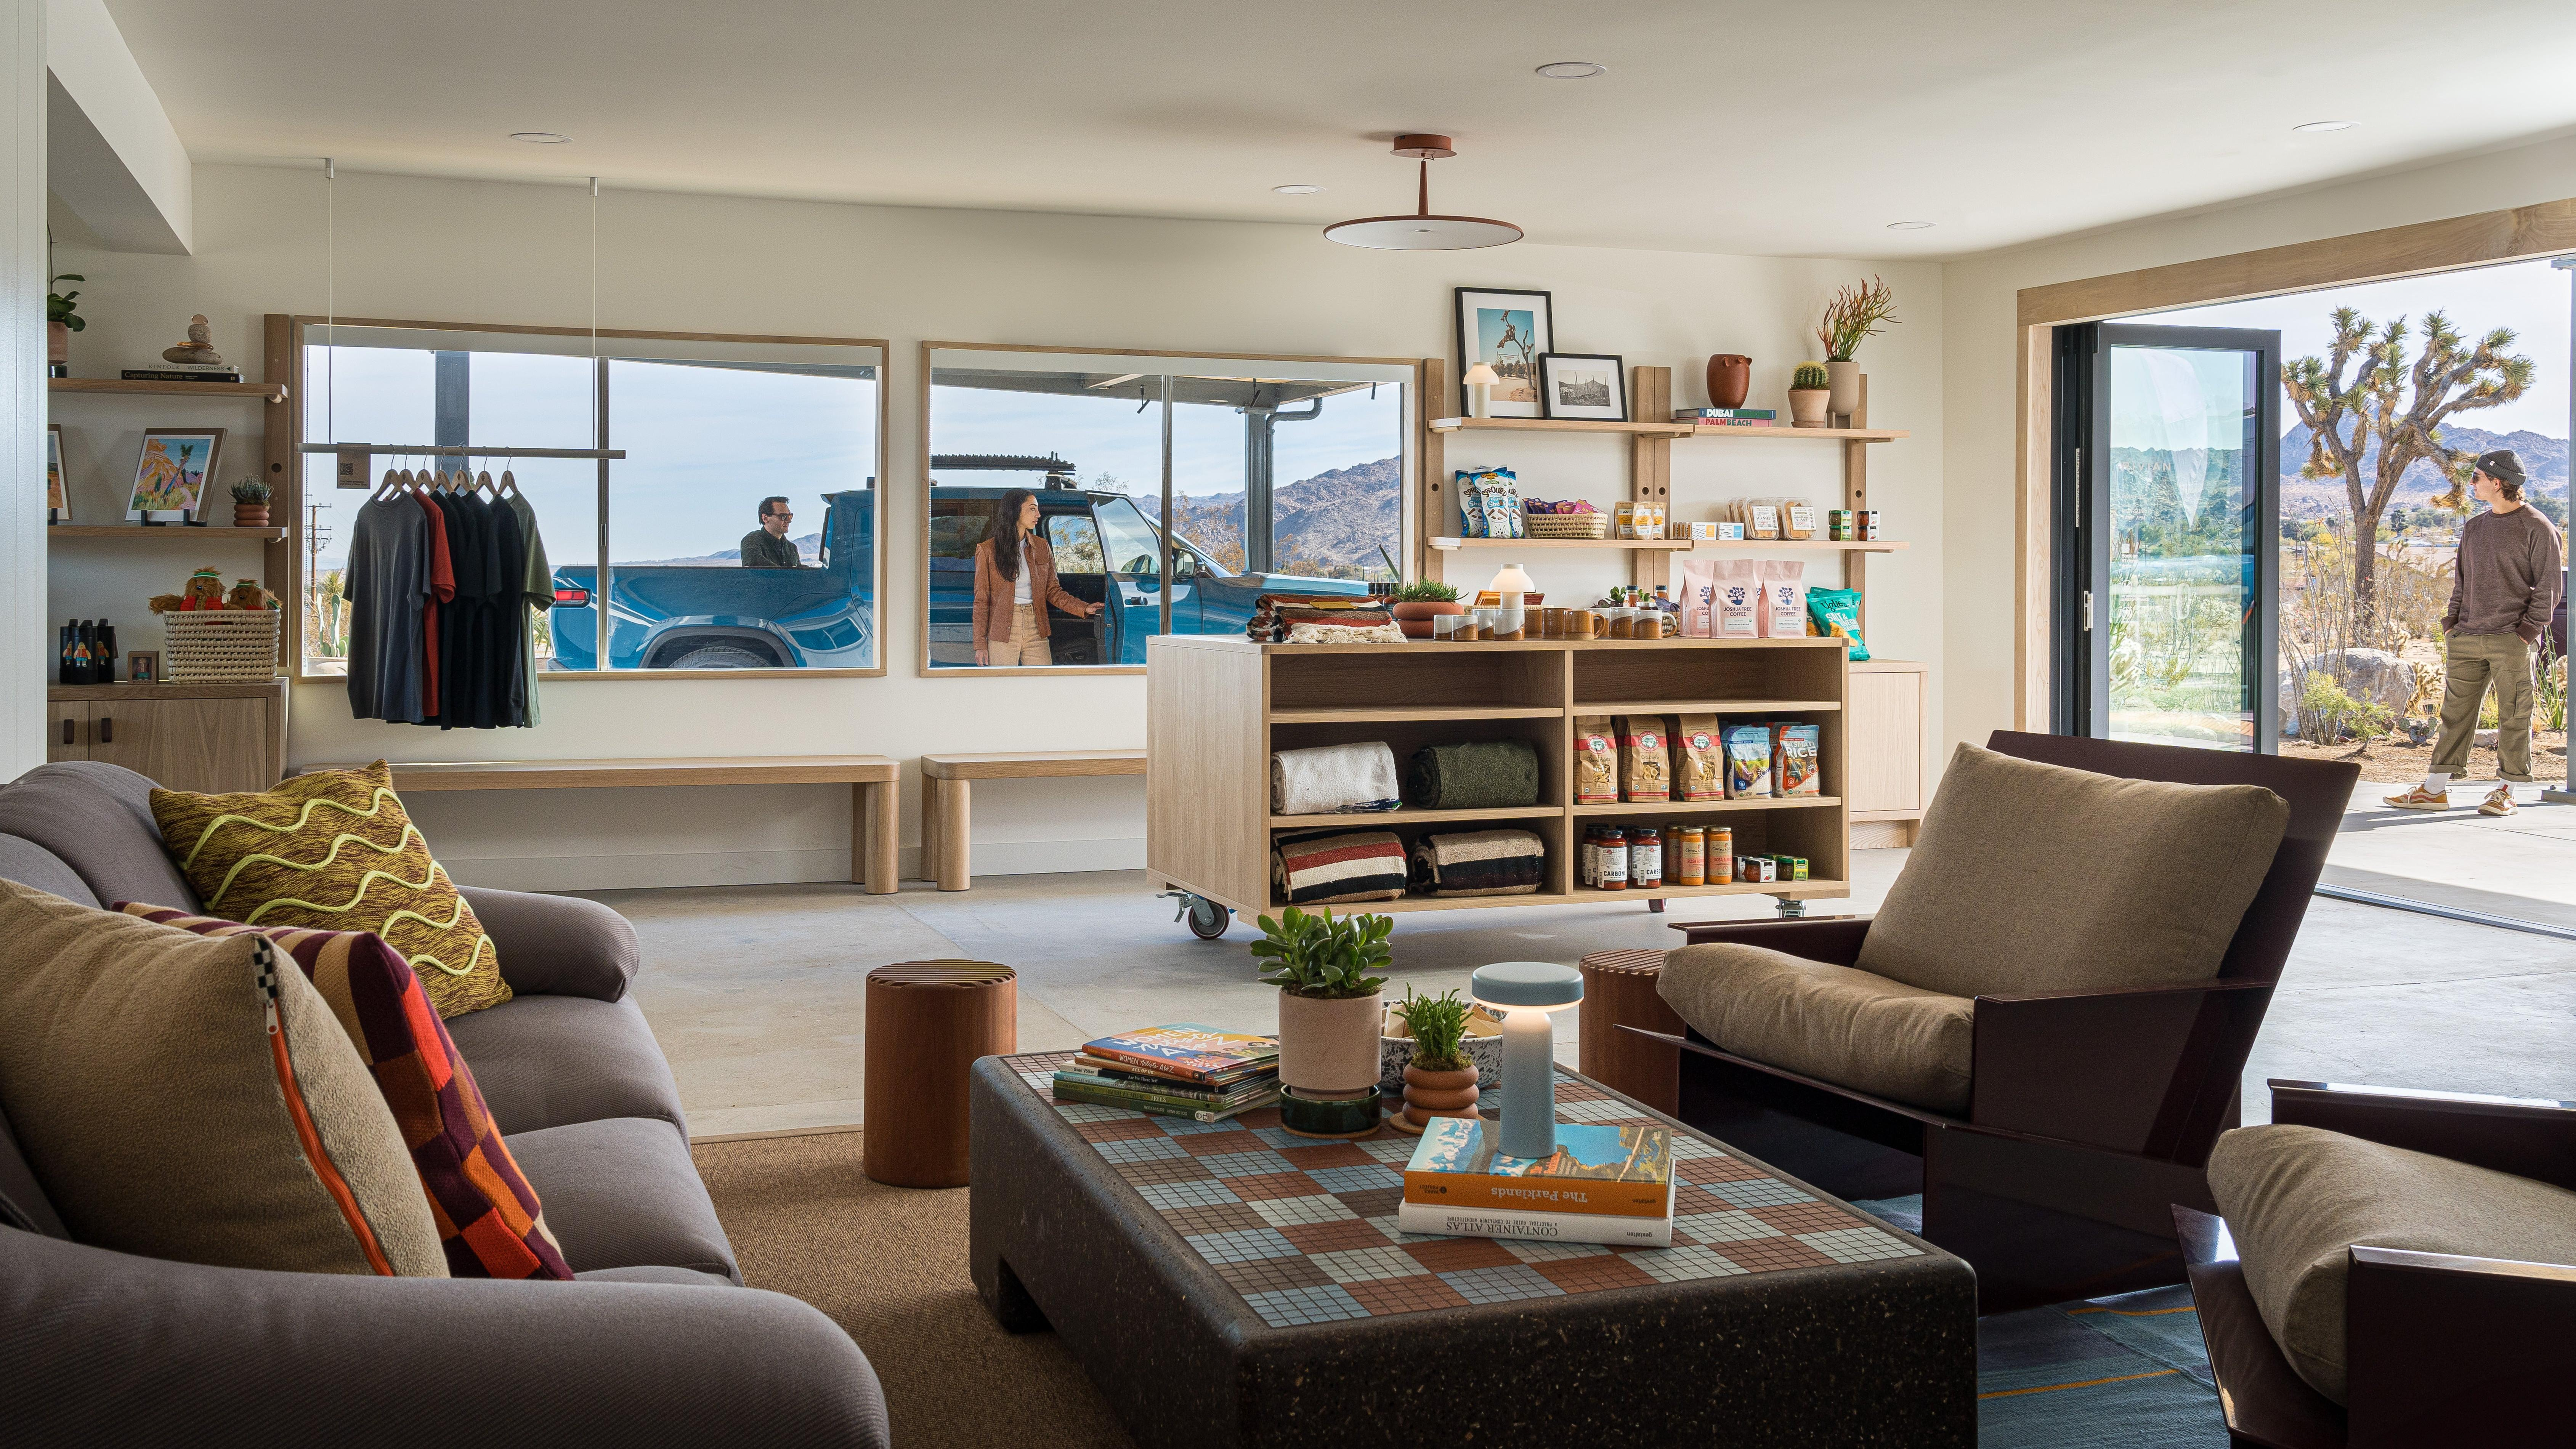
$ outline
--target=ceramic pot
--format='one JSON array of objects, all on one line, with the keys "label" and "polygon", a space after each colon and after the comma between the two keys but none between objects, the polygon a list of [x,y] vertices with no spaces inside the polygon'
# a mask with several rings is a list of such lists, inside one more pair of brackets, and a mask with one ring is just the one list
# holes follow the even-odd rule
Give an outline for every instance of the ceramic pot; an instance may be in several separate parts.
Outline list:
[{"label": "ceramic pot", "polygon": [[233,526],[238,527],[248,527],[265,528],[269,526],[269,509],[267,505],[255,505],[236,503],[234,507]]},{"label": "ceramic pot", "polygon": [[1751,358],[1745,355],[1727,354],[1710,356],[1706,368],[1706,385],[1711,407],[1725,409],[1743,407],[1749,394]]},{"label": "ceramic pot", "polygon": [[1417,1066],[1405,1067],[1404,1117],[1413,1127],[1425,1126],[1432,1118],[1445,1116],[1473,1118],[1477,1116],[1476,1105],[1480,1095],[1477,1068],[1472,1064],[1456,1071],[1428,1071]]},{"label": "ceramic pot", "polygon": [[1855,413],[1860,405],[1861,373],[1855,361],[1829,361],[1825,364],[1829,380],[1829,400],[1827,410],[1829,415],[1849,415]]},{"label": "ceramic pot", "polygon": [[1360,1093],[1376,1086],[1380,1075],[1378,1039],[1383,1009],[1381,994],[1331,1000],[1300,997],[1282,989],[1278,999],[1279,1076],[1284,1084],[1312,1094]]},{"label": "ceramic pot", "polygon": [[69,328],[64,323],[57,321],[48,321],[48,362],[54,364],[67,364]]},{"label": "ceramic pot", "polygon": [[[1380,1046],[1381,1072],[1379,1083],[1381,1093],[1391,1105],[1402,1098],[1405,1082],[1404,1072],[1412,1063],[1415,1047],[1408,1024],[1399,1012],[1391,1008],[1386,1014]],[[1480,1006],[1472,1010],[1461,1046],[1471,1063],[1479,1069],[1481,1086],[1490,1091],[1501,1079],[1501,1022]]]},{"label": "ceramic pot", "polygon": [[1831,394],[1828,389],[1793,389],[1788,394],[1793,426],[1805,428],[1820,428],[1828,426],[1827,412]]},{"label": "ceramic pot", "polygon": [[1399,627],[1408,638],[1429,638],[1434,634],[1433,618],[1449,615],[1460,615],[1467,612],[1467,605],[1458,602],[1414,601],[1394,603],[1391,612]]}]

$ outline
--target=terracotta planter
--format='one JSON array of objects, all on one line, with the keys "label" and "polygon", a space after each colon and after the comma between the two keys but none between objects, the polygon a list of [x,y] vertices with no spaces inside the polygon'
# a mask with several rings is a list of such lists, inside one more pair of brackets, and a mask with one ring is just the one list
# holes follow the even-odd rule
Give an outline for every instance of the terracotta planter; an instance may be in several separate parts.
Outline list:
[{"label": "terracotta planter", "polygon": [[1408,638],[1429,638],[1434,634],[1433,618],[1445,615],[1459,615],[1468,612],[1468,606],[1460,602],[1414,601],[1394,603],[1391,612],[1399,627]]},{"label": "terracotta planter", "polygon": [[232,526],[264,528],[269,526],[269,509],[267,505],[254,505],[235,503]]},{"label": "terracotta planter", "polygon": [[1311,1094],[1329,1095],[1364,1092],[1376,1086],[1379,1076],[1379,1036],[1383,1002],[1380,994],[1329,1001],[1296,996],[1283,989],[1278,998],[1279,1075],[1283,1084]]},{"label": "terracotta planter", "polygon": [[48,321],[48,361],[52,364],[67,364],[69,328],[63,323],[58,321]]},{"label": "terracotta planter", "polygon": [[1743,355],[1727,354],[1710,356],[1706,369],[1706,383],[1711,407],[1725,409],[1743,407],[1749,394],[1751,357]]},{"label": "terracotta planter", "polygon": [[1419,1129],[1433,1118],[1442,1116],[1474,1118],[1479,1094],[1477,1068],[1472,1064],[1457,1071],[1428,1071],[1416,1066],[1405,1067],[1405,1120]]},{"label": "terracotta planter", "polygon": [[1851,415],[1860,408],[1861,373],[1855,361],[1829,361],[1825,364],[1829,380],[1829,400],[1827,410],[1829,415]]},{"label": "terracotta planter", "polygon": [[1827,414],[1831,393],[1826,389],[1793,389],[1788,391],[1793,426],[1805,428],[1820,428],[1828,426]]}]

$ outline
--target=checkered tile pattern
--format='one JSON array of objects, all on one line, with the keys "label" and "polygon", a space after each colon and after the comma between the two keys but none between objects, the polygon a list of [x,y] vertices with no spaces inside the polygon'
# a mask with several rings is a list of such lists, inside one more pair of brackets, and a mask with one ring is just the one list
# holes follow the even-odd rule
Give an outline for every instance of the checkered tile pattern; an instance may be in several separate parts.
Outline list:
[{"label": "checkered tile pattern", "polygon": [[[1283,1327],[1911,1256],[1922,1251],[1858,1213],[1782,1182],[1704,1138],[1675,1132],[1677,1185],[1674,1247],[1660,1249],[1428,1236],[1398,1232],[1394,1217],[1415,1138],[1391,1134],[1355,1143],[1319,1143],[1282,1131],[1271,1108],[1213,1125],[1051,1100],[1052,1073],[1070,1054],[1040,1054],[1011,1058],[1015,1070],[1247,1304],[1270,1326]],[[1587,1080],[1560,1071],[1556,1095],[1562,1120],[1612,1124],[1661,1122]]]}]

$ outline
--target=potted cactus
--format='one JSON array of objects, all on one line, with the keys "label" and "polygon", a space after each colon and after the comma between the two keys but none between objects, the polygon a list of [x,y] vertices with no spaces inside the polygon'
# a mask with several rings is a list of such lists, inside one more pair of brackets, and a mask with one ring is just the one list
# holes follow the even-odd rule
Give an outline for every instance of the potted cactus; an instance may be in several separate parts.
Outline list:
[{"label": "potted cactus", "polygon": [[1395,1010],[1403,1016],[1414,1044],[1413,1059],[1403,1068],[1405,1107],[1398,1124],[1403,1130],[1419,1133],[1436,1116],[1474,1117],[1479,1096],[1479,1068],[1467,1053],[1465,1042],[1472,1006],[1455,989],[1437,997],[1417,996],[1408,988],[1405,1001]]},{"label": "potted cactus", "polygon": [[256,478],[247,476],[232,485],[230,490],[234,505],[233,526],[238,527],[264,528],[269,526],[269,506],[272,495],[270,485]]},{"label": "potted cactus", "polygon": [[1258,917],[1263,939],[1250,944],[1251,953],[1264,962],[1262,982],[1278,987],[1278,1031],[1282,1127],[1298,1136],[1364,1137],[1378,1126],[1379,1030],[1384,976],[1369,974],[1391,964],[1391,916],[1353,915],[1336,920],[1329,908],[1314,916],[1289,905],[1278,918]]},{"label": "potted cactus", "polygon": [[1795,367],[1788,395],[1794,427],[1819,428],[1828,426],[1827,413],[1831,395],[1827,369],[1823,363],[1803,362]]},{"label": "potted cactus", "polygon": [[1408,638],[1430,638],[1434,632],[1433,619],[1439,616],[1467,613],[1466,606],[1459,602],[1459,591],[1453,586],[1442,582],[1423,580],[1405,584],[1396,591],[1391,615]]}]

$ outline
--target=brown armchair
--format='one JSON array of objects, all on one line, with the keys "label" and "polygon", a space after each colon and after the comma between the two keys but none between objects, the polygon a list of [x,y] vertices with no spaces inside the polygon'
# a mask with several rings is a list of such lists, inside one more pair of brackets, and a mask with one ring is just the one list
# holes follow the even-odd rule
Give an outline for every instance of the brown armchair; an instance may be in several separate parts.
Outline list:
[{"label": "brown armchair", "polygon": [[[2436,1444],[2513,1445],[2566,1442],[2568,1349],[2576,1334],[2576,1104],[2272,1080],[2274,1126],[2229,1134],[2214,1170],[2228,1219],[2178,1205],[2173,1212],[2232,1444],[2276,1449],[2375,1449]],[[2386,1246],[2351,1243],[2336,1260],[2332,1243],[2376,1237]]]},{"label": "brown armchair", "polygon": [[[1660,1038],[1678,1048],[1677,1116],[1845,1199],[1924,1194],[1923,1235],[1975,1265],[1985,1313],[2183,1281],[2170,1205],[2212,1206],[2204,1168],[2212,1142],[2238,1119],[2238,1080],[2359,770],[2355,765],[1998,731],[1985,753],[1962,747],[1886,908],[1874,919],[1716,923],[1685,927],[1691,945],[1765,948],[1695,959],[1689,946],[1669,956],[1659,987],[1690,1029]],[[1983,883],[1956,858],[2021,834]],[[2195,841],[2206,833],[2217,859],[2175,862],[2157,832]],[[2120,924],[2121,901],[2162,891],[2168,903],[2147,923]],[[2177,792],[2122,782],[2261,787],[2260,791]],[[2012,760],[2066,767],[2089,778],[2030,771]],[[2173,871],[2200,870],[2179,894]],[[1966,944],[1940,960],[1948,934]]]}]

